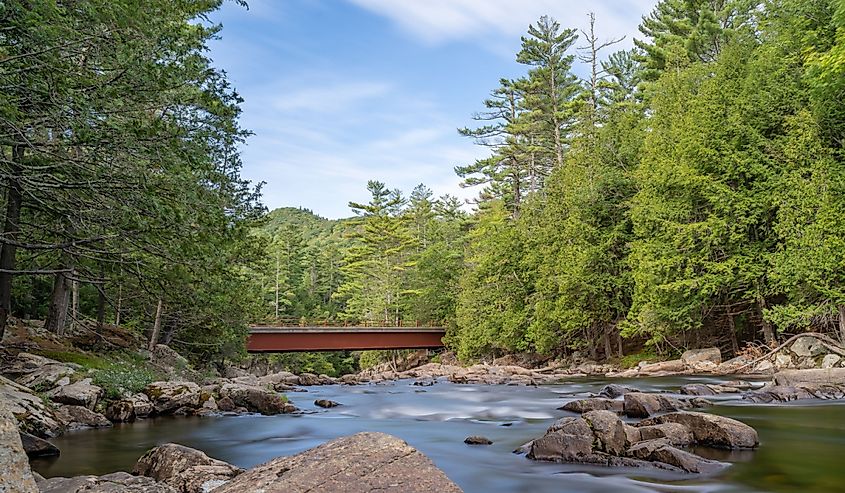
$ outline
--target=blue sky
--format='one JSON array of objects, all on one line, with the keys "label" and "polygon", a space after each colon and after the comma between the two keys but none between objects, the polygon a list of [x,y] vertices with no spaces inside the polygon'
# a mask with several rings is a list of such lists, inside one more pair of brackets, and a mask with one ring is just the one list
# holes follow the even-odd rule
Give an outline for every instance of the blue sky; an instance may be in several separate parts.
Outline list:
[{"label": "blue sky", "polygon": [[586,28],[588,11],[596,12],[598,32],[602,38],[628,36],[618,47],[630,47],[641,17],[650,12],[655,0],[603,0],[588,2],[551,0],[249,0],[249,11],[229,1],[211,20],[223,24],[222,39],[212,43],[211,52],[215,65],[227,71],[232,82],[244,98],[242,124],[255,133],[243,150],[244,176],[252,181],[265,181],[264,202],[268,207],[303,206],[329,218],[349,217],[348,201],[367,201],[366,180],[377,179],[408,193],[417,183],[425,183],[438,195],[449,193],[467,199],[478,191],[461,188],[452,167],[473,162],[487,152],[457,134],[456,128],[472,124],[472,114],[482,109],[482,102],[502,77],[517,77],[526,69],[514,61],[522,33],[541,15],[550,14],[565,27]]}]

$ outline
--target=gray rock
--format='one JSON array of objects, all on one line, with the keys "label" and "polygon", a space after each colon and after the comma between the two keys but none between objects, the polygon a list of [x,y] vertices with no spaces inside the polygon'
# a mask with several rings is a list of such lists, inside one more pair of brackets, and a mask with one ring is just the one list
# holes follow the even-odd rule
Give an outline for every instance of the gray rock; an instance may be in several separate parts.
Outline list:
[{"label": "gray rock", "polygon": [[821,365],[821,369],[826,369],[833,368],[837,366],[841,360],[841,356],[834,354],[826,354],[822,360]]},{"label": "gray rock", "polygon": [[813,383],[797,383],[794,385],[769,385],[761,389],[745,393],[742,398],[751,402],[760,403],[785,402],[806,399],[811,399],[832,400],[845,398],[845,385],[833,385]]},{"label": "gray rock", "polygon": [[692,433],[687,427],[677,423],[668,423],[637,427],[642,440],[651,440],[663,438],[667,439],[669,444],[675,446],[687,446],[694,443],[694,437]]},{"label": "gray rock", "polygon": [[[267,415],[271,415],[295,412],[296,408],[285,399],[282,395],[268,389],[264,388],[233,383],[229,384],[224,384],[219,391],[221,398],[228,398],[237,406],[241,406],[252,412],[256,412]],[[218,403],[218,407],[222,408]]]},{"label": "gray rock", "polygon": [[640,374],[672,374],[684,372],[687,368],[683,361],[679,360],[672,360],[648,364],[640,367]]},{"label": "gray rock", "polygon": [[35,493],[39,491],[34,478],[31,472],[27,456],[22,445],[16,419],[5,405],[4,401],[0,399],[0,491],[12,493]]},{"label": "gray rock", "polygon": [[201,403],[202,392],[197,384],[192,382],[165,382],[163,381],[150,383],[144,390],[150,401],[156,414],[172,414],[181,408],[196,408],[200,407]]},{"label": "gray rock", "polygon": [[300,493],[315,491],[355,493],[373,492],[418,493],[429,492],[456,493],[462,491],[452,482],[423,455],[398,438],[381,433],[366,432],[334,440],[315,448],[290,457],[281,457],[249,470],[214,490],[214,493],[241,493],[248,492],[279,493]]},{"label": "gray rock", "polygon": [[21,430],[43,438],[48,438],[60,435],[63,431],[63,427],[53,410],[45,404],[43,400],[27,388],[3,377],[0,377],[0,400],[17,419]]},{"label": "gray rock", "polygon": [[564,410],[581,414],[591,411],[599,410],[603,410],[619,412],[623,411],[623,402],[621,401],[604,398],[587,398],[568,402],[564,406],[557,408],[560,410]]},{"label": "gray rock", "polygon": [[798,337],[790,348],[791,352],[800,357],[814,357],[823,354],[825,350],[825,347],[823,343],[814,337]]},{"label": "gray rock", "polygon": [[610,399],[614,399],[623,395],[628,392],[635,391],[635,389],[617,384],[608,384],[602,388],[598,395],[602,397]]},{"label": "gray rock", "polygon": [[675,423],[685,426],[692,434],[696,443],[714,448],[733,449],[755,448],[759,443],[757,432],[749,426],[735,419],[711,414],[696,412],[674,412],[643,421],[640,426],[649,426],[658,424]]},{"label": "gray rock", "polygon": [[705,459],[694,454],[680,450],[672,446],[666,438],[643,441],[636,444],[628,450],[628,454],[633,457],[638,459],[666,464],[673,466],[690,473],[703,474],[711,474],[720,471],[725,468],[727,464],[722,463]]},{"label": "gray rock", "polygon": [[50,390],[62,384],[68,385],[70,377],[76,373],[70,365],[45,357],[29,353],[21,352],[7,362],[4,362],[0,370],[4,374],[20,384],[30,388],[42,390]]},{"label": "gray rock", "polygon": [[710,396],[715,395],[718,393],[708,385],[704,384],[686,384],[679,389],[681,394],[697,396]]},{"label": "gray rock", "polygon": [[793,367],[794,365],[792,358],[789,354],[781,353],[776,355],[774,364],[776,368],[781,369],[787,369]]},{"label": "gray rock", "polygon": [[62,405],[57,407],[56,415],[68,431],[92,428],[102,428],[111,427],[112,423],[105,415],[98,413],[82,406],[72,405]]},{"label": "gray rock", "polygon": [[832,368],[828,369],[784,370],[774,375],[774,384],[787,386],[805,383],[836,385],[845,385],[845,368]]},{"label": "gray rock", "polygon": [[464,443],[471,445],[491,445],[493,442],[489,439],[485,437],[481,436],[477,436],[473,435],[465,438]]},{"label": "gray rock", "polygon": [[73,405],[83,406],[89,409],[93,410],[100,398],[104,393],[102,388],[93,384],[91,378],[86,378],[72,384],[60,387],[48,393],[51,400],[58,403]]},{"label": "gray rock", "polygon": [[81,476],[70,478],[53,478],[47,479],[39,484],[41,493],[179,493],[167,484],[157,482],[150,478],[135,476],[125,472],[118,472],[98,477],[94,476]]},{"label": "gray rock", "polygon": [[721,354],[719,348],[711,347],[712,348],[697,349],[685,351],[681,356],[681,360],[685,366],[695,370],[706,369],[712,369],[721,364],[722,363]]},{"label": "gray rock", "polygon": [[652,394],[637,392],[631,392],[624,395],[624,412],[628,417],[637,418],[645,418],[660,412],[671,412],[680,410],[712,406],[711,402],[701,398],[681,399],[666,396],[659,394]]},{"label": "gray rock", "polygon": [[598,410],[585,413],[582,417],[590,427],[593,435],[595,437],[593,449],[613,455],[621,455],[625,448],[627,436],[623,422],[614,412]]},{"label": "gray rock", "polygon": [[201,451],[173,443],[168,443],[152,449],[139,459],[133,469],[133,474],[149,477],[157,481],[165,483],[181,493],[203,493],[230,480],[244,471],[226,462],[211,458]]},{"label": "gray rock", "polygon": [[340,404],[334,401],[329,400],[325,399],[318,399],[314,401],[314,404],[319,407],[326,408],[331,408],[339,406]]},{"label": "gray rock", "polygon": [[20,439],[25,452],[28,457],[43,457],[56,456],[60,455],[60,451],[56,446],[45,440],[26,433],[22,432],[20,434]]},{"label": "gray rock", "polygon": [[321,384],[321,380],[317,375],[310,373],[303,373],[299,376],[299,380],[298,384],[304,386],[313,386]]}]

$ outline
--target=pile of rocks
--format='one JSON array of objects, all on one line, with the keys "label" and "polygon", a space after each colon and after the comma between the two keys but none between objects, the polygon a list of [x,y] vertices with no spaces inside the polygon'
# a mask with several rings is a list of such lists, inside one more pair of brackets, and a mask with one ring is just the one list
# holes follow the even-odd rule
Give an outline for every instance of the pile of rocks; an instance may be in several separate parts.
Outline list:
[{"label": "pile of rocks", "polygon": [[830,368],[825,369],[785,370],[774,375],[772,382],[759,389],[747,392],[743,395],[743,399],[757,403],[785,402],[803,399],[820,399],[825,400],[845,398],[845,368]]},{"label": "pile of rocks", "polygon": [[674,412],[644,420],[634,425],[625,424],[615,412],[603,410],[588,411],[579,417],[565,417],[558,420],[547,430],[545,435],[521,447],[530,459],[548,461],[599,465],[617,467],[648,467],[684,473],[712,473],[723,469],[727,464],[707,459],[679,448],[697,445],[725,449],[750,449],[758,446],[758,436],[754,429],[734,419],[698,412]]},{"label": "pile of rocks", "polygon": [[[333,440],[308,451],[289,457],[280,457],[246,471],[225,462],[211,458],[200,451],[176,444],[165,444],[150,450],[136,463],[132,474],[116,473],[103,476],[84,476],[69,478],[39,479],[36,488],[31,479],[13,491],[25,493],[69,493],[119,491],[143,493],[220,493],[261,491],[267,493],[302,493],[312,491],[368,492],[372,491],[421,493],[434,491],[448,493],[461,493],[460,488],[451,481],[426,457],[398,438],[381,433],[361,433]],[[24,463],[20,472],[28,472],[29,468]]]}]

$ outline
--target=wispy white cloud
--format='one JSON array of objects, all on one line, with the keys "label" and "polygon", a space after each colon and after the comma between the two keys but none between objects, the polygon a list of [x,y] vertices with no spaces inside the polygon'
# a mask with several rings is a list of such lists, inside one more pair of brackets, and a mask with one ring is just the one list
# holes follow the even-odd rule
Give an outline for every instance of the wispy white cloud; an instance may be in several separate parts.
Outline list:
[{"label": "wispy white cloud", "polygon": [[542,15],[551,15],[565,27],[585,28],[587,24],[587,14],[592,11],[596,14],[598,27],[602,33],[608,33],[608,37],[625,35],[630,40],[636,33],[636,23],[630,21],[650,11],[656,0],[609,0],[585,2],[577,2],[561,0],[463,0],[348,0],[353,4],[389,19],[408,34],[426,43],[439,43],[456,40],[476,40],[487,41],[498,36],[517,37]]},{"label": "wispy white cloud", "polygon": [[313,87],[284,88],[270,101],[276,111],[304,111],[325,113],[346,111],[356,106],[382,97],[390,90],[390,86],[384,82],[361,81],[348,81]]}]

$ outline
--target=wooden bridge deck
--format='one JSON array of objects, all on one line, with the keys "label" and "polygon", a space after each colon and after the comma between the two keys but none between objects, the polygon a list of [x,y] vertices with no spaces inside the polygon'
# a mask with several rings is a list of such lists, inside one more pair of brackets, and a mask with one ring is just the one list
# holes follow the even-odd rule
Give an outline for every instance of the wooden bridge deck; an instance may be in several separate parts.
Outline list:
[{"label": "wooden bridge deck", "polygon": [[287,326],[281,324],[276,326],[270,325],[256,325],[251,327],[247,347],[248,352],[281,352],[359,350],[410,349],[429,349],[443,347],[442,338],[445,334],[445,327],[409,327],[380,325],[376,326],[357,325],[347,326],[321,326],[317,325]]}]

